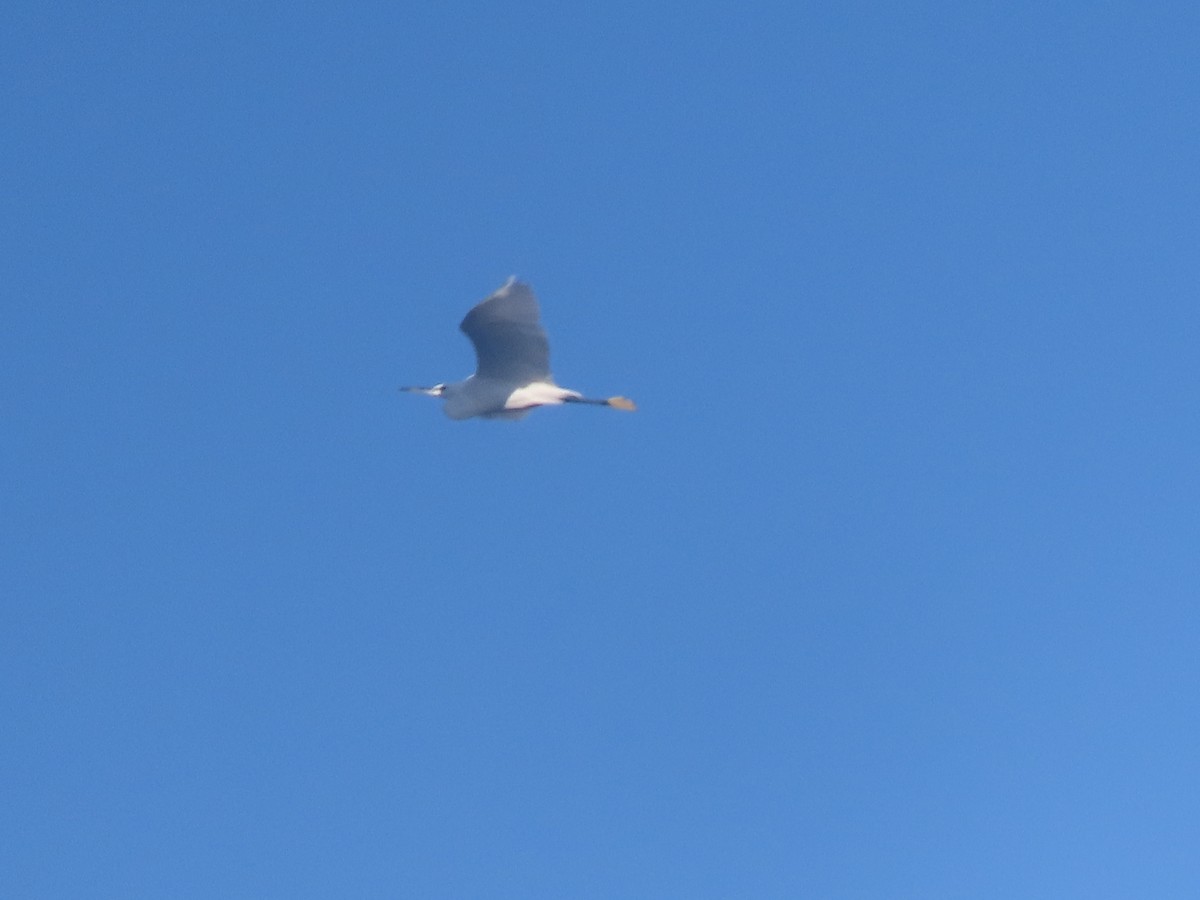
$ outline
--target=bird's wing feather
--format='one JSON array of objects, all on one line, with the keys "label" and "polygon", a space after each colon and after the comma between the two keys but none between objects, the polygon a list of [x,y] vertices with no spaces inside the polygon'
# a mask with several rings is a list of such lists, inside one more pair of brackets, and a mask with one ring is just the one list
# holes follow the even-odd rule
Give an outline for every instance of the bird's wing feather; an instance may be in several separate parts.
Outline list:
[{"label": "bird's wing feather", "polygon": [[460,324],[460,328],[473,343],[477,358],[476,378],[494,379],[523,384],[550,379],[548,339],[539,322],[539,307],[532,288],[513,278],[495,293],[474,307]]}]

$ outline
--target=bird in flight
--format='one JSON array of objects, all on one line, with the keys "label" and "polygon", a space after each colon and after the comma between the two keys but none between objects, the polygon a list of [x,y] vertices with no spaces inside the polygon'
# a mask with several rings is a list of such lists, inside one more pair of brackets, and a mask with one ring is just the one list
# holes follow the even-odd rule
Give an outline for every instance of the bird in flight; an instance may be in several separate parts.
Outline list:
[{"label": "bird in flight", "polygon": [[476,373],[461,382],[435,384],[431,387],[405,387],[400,390],[441,398],[444,402],[443,410],[448,417],[458,420],[479,416],[486,418],[515,420],[523,418],[535,407],[571,403],[601,405],[628,411],[637,409],[631,400],[618,396],[601,399],[586,398],[581,393],[557,386],[549,370],[549,347],[546,334],[539,321],[539,306],[531,287],[513,276],[497,291],[471,309],[459,327],[473,343],[477,359]]}]

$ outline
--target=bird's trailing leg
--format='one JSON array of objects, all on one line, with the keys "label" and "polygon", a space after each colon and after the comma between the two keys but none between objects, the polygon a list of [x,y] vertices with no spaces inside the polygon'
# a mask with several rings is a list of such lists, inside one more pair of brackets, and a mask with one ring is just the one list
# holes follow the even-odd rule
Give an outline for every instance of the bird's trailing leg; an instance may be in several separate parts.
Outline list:
[{"label": "bird's trailing leg", "polygon": [[631,400],[625,397],[617,396],[603,399],[579,397],[564,397],[564,402],[589,404],[596,405],[603,405],[625,411],[636,411],[636,404]]}]

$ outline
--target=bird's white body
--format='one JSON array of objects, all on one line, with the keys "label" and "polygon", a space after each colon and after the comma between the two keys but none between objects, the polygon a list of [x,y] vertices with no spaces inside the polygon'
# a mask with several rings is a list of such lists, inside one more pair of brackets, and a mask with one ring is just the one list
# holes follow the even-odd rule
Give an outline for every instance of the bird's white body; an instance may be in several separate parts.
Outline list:
[{"label": "bird's white body", "polygon": [[552,383],[542,382],[535,382],[513,391],[505,405],[506,409],[525,409],[545,405],[558,405],[568,401],[581,399],[582,395],[575,391],[562,388]]},{"label": "bird's white body", "polygon": [[531,288],[513,277],[495,293],[475,306],[459,326],[474,344],[477,358],[477,372],[463,381],[436,385],[431,388],[406,388],[402,389],[443,398],[445,415],[457,421],[477,416],[496,419],[519,419],[538,406],[578,403],[606,405],[625,410],[635,409],[634,404],[626,398],[588,399],[578,392],[557,386],[549,370],[549,345],[539,320],[539,308]]},{"label": "bird's white body", "polygon": [[[497,381],[479,378],[474,375],[463,381],[444,385],[441,395],[444,401],[443,411],[450,418],[460,420],[479,415],[487,418],[508,419],[521,419],[536,406],[558,405],[582,398],[580,394],[548,382],[534,382],[514,389],[511,385]],[[481,407],[491,408],[492,412],[478,412]]]}]

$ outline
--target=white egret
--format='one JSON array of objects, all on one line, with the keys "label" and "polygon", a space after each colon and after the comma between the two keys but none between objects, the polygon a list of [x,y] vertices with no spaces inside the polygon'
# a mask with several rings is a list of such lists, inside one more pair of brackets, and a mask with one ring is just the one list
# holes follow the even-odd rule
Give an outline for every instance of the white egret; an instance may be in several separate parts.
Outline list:
[{"label": "white egret", "polygon": [[477,359],[476,373],[461,382],[436,384],[432,387],[405,387],[400,390],[443,398],[445,415],[457,420],[478,416],[497,419],[521,419],[535,407],[571,403],[602,405],[629,411],[637,408],[631,400],[618,396],[601,399],[592,399],[556,385],[549,369],[549,347],[547,337],[539,321],[539,306],[532,289],[513,276],[497,291],[471,309],[459,326],[473,344]]}]

